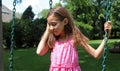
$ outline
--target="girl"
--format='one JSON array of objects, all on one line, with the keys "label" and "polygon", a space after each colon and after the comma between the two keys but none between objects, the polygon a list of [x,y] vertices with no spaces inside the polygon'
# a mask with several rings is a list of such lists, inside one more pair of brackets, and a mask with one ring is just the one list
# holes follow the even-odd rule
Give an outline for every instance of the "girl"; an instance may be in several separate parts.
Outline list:
[{"label": "girl", "polygon": [[[41,56],[45,54],[48,50],[51,50],[51,63],[49,71],[81,71],[78,61],[78,54],[77,47],[78,45],[82,46],[82,48],[95,58],[100,58],[101,55],[103,51],[104,47],[105,41],[103,40],[99,47],[96,49],[95,49],[87,43],[88,41],[88,40],[74,24],[72,18],[71,19],[70,15],[66,9],[62,7],[56,7],[58,8],[51,9],[47,16],[47,26],[46,31],[45,31],[37,48],[37,54]],[[106,29],[111,30],[111,24],[108,23],[110,22],[106,22],[105,25],[105,31]]]}]

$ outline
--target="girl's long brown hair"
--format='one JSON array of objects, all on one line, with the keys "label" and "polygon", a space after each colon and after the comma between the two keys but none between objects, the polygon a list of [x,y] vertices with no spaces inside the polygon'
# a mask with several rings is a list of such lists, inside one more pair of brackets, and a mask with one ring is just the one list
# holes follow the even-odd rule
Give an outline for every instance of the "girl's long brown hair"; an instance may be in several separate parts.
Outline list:
[{"label": "girl's long brown hair", "polygon": [[[66,36],[66,37],[71,36],[72,36],[72,37],[74,41],[74,45],[76,46],[83,41],[87,42],[88,40],[81,32],[78,28],[78,27],[75,26],[73,22],[73,19],[72,19],[70,14],[69,13],[65,8],[61,7],[57,7],[52,9],[51,9],[48,14],[47,17],[47,19],[50,15],[54,14],[54,16],[55,16],[61,21],[63,21],[66,17],[68,19],[68,23],[69,24],[65,25],[64,29]],[[55,36],[51,33],[48,38],[47,43],[47,45],[51,48],[53,48],[54,44],[54,42],[58,39],[60,38]]]}]

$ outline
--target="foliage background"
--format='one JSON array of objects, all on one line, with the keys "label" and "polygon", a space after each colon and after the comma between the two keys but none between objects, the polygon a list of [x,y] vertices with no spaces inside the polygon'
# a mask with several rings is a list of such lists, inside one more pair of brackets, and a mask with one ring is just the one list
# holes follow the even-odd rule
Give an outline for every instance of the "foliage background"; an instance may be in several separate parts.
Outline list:
[{"label": "foliage background", "polygon": [[[69,12],[73,18],[74,20],[74,22],[79,28],[82,32],[83,33],[90,39],[102,39],[104,36],[104,27],[106,12],[106,4],[107,0],[75,0],[73,3],[73,0],[62,0],[63,4],[60,3],[62,2],[56,3],[54,7],[61,6],[65,7]],[[34,18],[35,15],[33,11],[31,6],[27,6],[29,7],[24,11],[21,17],[21,19],[15,19],[15,36],[14,40],[15,44],[15,48],[25,48],[36,47],[40,39],[40,38],[44,32],[46,27],[47,20],[46,19],[47,14],[49,10],[50,9],[45,9],[41,11],[38,15],[38,18]],[[112,23],[113,28],[111,33],[111,37],[109,38],[120,38],[120,19],[120,0],[111,0],[111,5],[110,20]],[[10,37],[11,27],[12,21],[10,22],[4,22],[3,25],[3,34],[4,44],[8,49],[10,46],[10,41],[11,35]]]}]

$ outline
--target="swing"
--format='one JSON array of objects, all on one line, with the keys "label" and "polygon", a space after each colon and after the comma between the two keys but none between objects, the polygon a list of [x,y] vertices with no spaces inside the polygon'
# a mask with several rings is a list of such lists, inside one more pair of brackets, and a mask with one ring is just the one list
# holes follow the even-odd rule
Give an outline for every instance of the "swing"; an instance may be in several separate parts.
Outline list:
[{"label": "swing", "polygon": [[[13,14],[12,21],[11,30],[12,28],[11,35],[11,40],[10,53],[10,58],[9,62],[10,60],[10,64],[9,67],[10,71],[13,71],[13,57],[14,43],[14,27],[15,21],[15,17],[16,7],[15,9],[16,4],[16,0],[14,0],[13,3]],[[108,40],[107,35],[107,31],[105,31],[105,45],[103,57],[102,67],[102,71],[105,71],[106,64],[107,50],[107,42]],[[111,5],[110,0],[107,0],[107,4],[106,15],[106,21],[109,21],[110,13],[110,7]],[[52,9],[52,2],[53,4],[52,0],[49,0],[50,9]]]},{"label": "swing", "polygon": [[10,71],[13,71],[13,55],[14,43],[14,29],[15,19],[15,15],[16,9],[15,8],[16,4],[16,0],[14,0],[13,3],[13,12],[12,21],[11,30],[12,28],[11,35],[11,39],[10,52],[10,58],[9,62],[10,60],[10,66],[9,64]]},{"label": "swing", "polygon": [[[106,65],[107,52],[108,46],[107,44],[108,40],[107,35],[108,37],[107,30],[105,30],[105,38],[104,36],[105,41],[105,45],[103,46],[105,46],[104,50],[103,55],[102,67],[102,71],[105,71]],[[107,0],[107,4],[106,13],[106,21],[109,21],[110,19],[110,14],[111,2],[110,0]]]}]

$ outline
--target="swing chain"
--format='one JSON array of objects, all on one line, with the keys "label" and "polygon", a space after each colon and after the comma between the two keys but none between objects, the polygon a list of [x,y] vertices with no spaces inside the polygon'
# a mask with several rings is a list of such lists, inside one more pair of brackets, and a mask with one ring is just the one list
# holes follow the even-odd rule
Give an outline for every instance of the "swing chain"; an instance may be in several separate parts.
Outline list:
[{"label": "swing chain", "polygon": [[106,13],[106,21],[109,21],[110,19],[110,14],[111,2],[110,0],[107,0],[107,4]]},{"label": "swing chain", "polygon": [[[107,43],[108,41],[108,37],[107,39],[108,35],[107,30],[105,30],[105,34],[104,41],[105,39],[105,43],[104,47],[105,45],[103,56],[102,69],[102,71],[105,71],[106,65],[107,52],[108,47]],[[110,0],[107,0],[107,4],[106,13],[106,21],[109,21],[110,19],[110,14],[111,2]]]},{"label": "swing chain", "polygon": [[15,9],[16,4],[16,0],[14,0],[13,3],[13,12],[12,21],[11,30],[12,28],[11,33],[11,39],[10,52],[10,60],[9,58],[10,62],[10,66],[9,64],[10,71],[13,71],[13,56],[14,44],[14,27],[15,21],[15,17],[16,7]]},{"label": "swing chain", "polygon": [[107,52],[107,48],[108,44],[107,46],[108,38],[106,37],[107,33],[105,33],[105,38],[104,39],[105,43],[104,47],[105,45],[103,56],[102,67],[102,71],[105,71],[106,65]]},{"label": "swing chain", "polygon": [[50,9],[52,9],[52,7],[53,1],[51,0],[49,1]]}]

